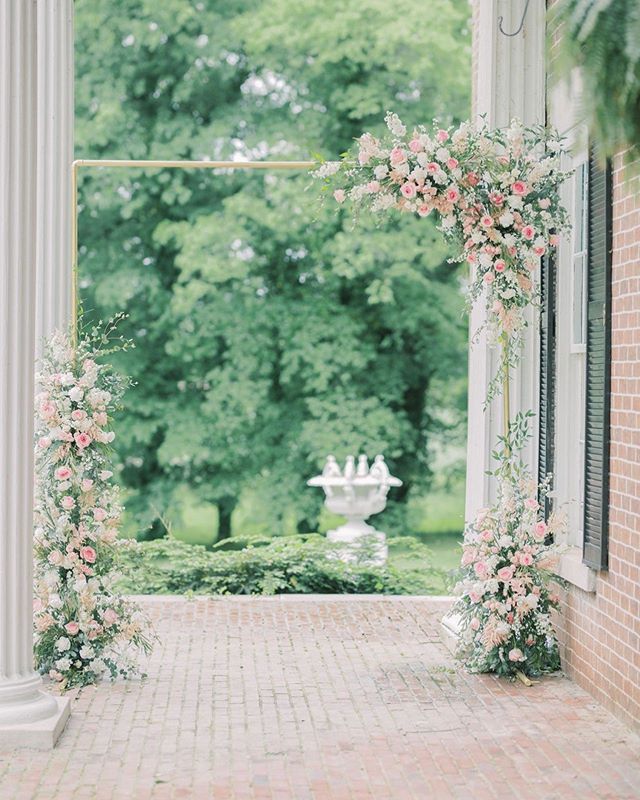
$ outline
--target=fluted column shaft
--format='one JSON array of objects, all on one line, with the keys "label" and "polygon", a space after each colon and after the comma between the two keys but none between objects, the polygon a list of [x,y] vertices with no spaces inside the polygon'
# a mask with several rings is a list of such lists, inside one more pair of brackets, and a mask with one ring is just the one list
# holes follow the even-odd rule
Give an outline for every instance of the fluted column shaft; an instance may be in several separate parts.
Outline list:
[{"label": "fluted column shaft", "polygon": [[73,0],[41,0],[37,4],[37,117],[37,180],[36,313],[36,353],[40,354],[44,340],[56,329],[65,329],[71,317],[71,164],[73,160]]},{"label": "fluted column shaft", "polygon": [[56,715],[57,705],[53,698],[40,691],[40,679],[33,669],[32,638],[33,420],[35,311],[36,173],[36,51],[36,0],[4,0],[0,5],[0,118],[2,122],[0,141],[0,726],[32,722]]}]

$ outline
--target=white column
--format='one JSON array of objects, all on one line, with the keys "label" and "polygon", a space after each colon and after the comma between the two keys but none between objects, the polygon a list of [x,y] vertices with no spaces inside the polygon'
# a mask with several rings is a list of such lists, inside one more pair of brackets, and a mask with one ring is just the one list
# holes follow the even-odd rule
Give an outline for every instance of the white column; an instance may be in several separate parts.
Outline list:
[{"label": "white column", "polygon": [[[520,24],[526,0],[475,0],[476,72],[474,76],[475,115],[484,114],[490,127],[504,127],[516,116],[526,124],[543,123],[545,118],[545,0],[531,0],[522,32],[509,38],[499,31],[499,17],[503,17],[502,27],[508,33],[514,32]],[[488,385],[495,372],[498,354],[488,346],[484,334],[477,343],[471,345],[469,363],[468,432],[467,460],[466,519],[473,517],[478,508],[488,505],[495,497],[495,482],[486,475],[486,471],[493,468],[490,454],[503,430],[501,398],[497,398],[485,414],[482,408]],[[521,364],[512,372],[511,415],[529,409],[538,412],[538,340],[537,317],[530,312]],[[485,317],[481,304],[477,304],[470,317],[470,335],[480,328]],[[527,463],[535,470],[537,458],[536,437],[532,437],[524,453]]]},{"label": "white column", "polygon": [[71,315],[71,164],[73,160],[73,117],[74,113],[73,90],[74,83],[73,64],[73,0],[40,0],[37,4],[37,189],[36,284],[36,354],[40,355],[44,341],[55,329],[66,329]]},{"label": "white column", "polygon": [[5,747],[24,745],[38,747],[51,747],[68,716],[68,701],[61,701],[41,691],[41,678],[34,672],[32,646],[33,562],[32,545],[33,523],[33,425],[35,298],[36,164],[36,4],[34,0],[4,0],[0,5],[0,117],[3,127],[0,143],[0,627],[0,746]]}]

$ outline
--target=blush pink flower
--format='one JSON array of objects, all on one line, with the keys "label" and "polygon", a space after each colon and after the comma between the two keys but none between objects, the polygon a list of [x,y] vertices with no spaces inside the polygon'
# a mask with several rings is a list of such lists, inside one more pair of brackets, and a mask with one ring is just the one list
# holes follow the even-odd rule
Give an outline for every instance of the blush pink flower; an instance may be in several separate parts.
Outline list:
[{"label": "blush pink flower", "polygon": [[514,571],[513,565],[508,567],[503,567],[498,570],[497,575],[498,579],[504,582],[508,582],[513,577]]},{"label": "blush pink flower", "polygon": [[470,590],[472,591],[469,591],[469,597],[470,601],[474,604],[478,604],[481,600],[482,596],[481,594],[474,590]]},{"label": "blush pink flower", "polygon": [[495,279],[495,277],[493,273],[492,272],[488,272],[484,275],[483,279],[485,283],[489,285],[493,283]]},{"label": "blush pink flower", "polygon": [[477,617],[473,617],[471,620],[470,625],[471,629],[475,631],[478,631],[480,627],[480,621]]},{"label": "blush pink flower", "polygon": [[542,256],[546,252],[546,248],[543,246],[537,246],[533,248],[534,253],[538,256]]},{"label": "blush pink flower", "polygon": [[525,656],[519,648],[514,648],[509,651],[508,657],[510,661],[515,662],[520,662],[525,660]]},{"label": "blush pink flower", "polygon": [[539,207],[544,210],[548,209],[549,208],[551,204],[551,200],[548,198],[541,198],[538,202]]},{"label": "blush pink flower", "polygon": [[539,505],[538,501],[534,498],[527,498],[524,502],[525,509],[526,508],[530,510],[534,510],[534,511],[538,509]]},{"label": "blush pink flower", "polygon": [[558,235],[556,234],[552,234],[549,238],[549,242],[551,246],[556,247],[558,246],[560,240]]},{"label": "blush pink flower", "polygon": [[413,153],[417,153],[423,150],[423,146],[418,138],[413,138],[409,143],[409,148]]},{"label": "blush pink flower", "polygon": [[504,260],[500,259],[497,259],[494,264],[494,268],[496,272],[500,273],[504,272],[506,268],[506,264]]},{"label": "blush pink flower", "polygon": [[334,199],[339,203],[343,203],[344,202],[346,198],[346,194],[344,190],[342,189],[336,189],[333,194]]},{"label": "blush pink flower", "polygon": [[93,481],[92,479],[84,478],[81,482],[81,491],[86,492],[90,491],[93,486]]},{"label": "blush pink flower", "polygon": [[458,160],[452,157],[451,157],[447,159],[446,163],[448,168],[452,170],[457,168],[459,164]]},{"label": "blush pink flower", "polygon": [[73,437],[79,449],[82,450],[89,446],[92,441],[91,437],[87,433],[81,432],[83,433],[78,433]]},{"label": "blush pink flower", "polygon": [[76,409],[72,411],[71,416],[74,421],[79,421],[84,419],[88,416],[87,415],[86,411],[80,409]]},{"label": "blush pink flower", "polygon": [[543,521],[538,521],[534,527],[534,538],[540,540],[544,539],[548,532],[548,528],[547,524]]},{"label": "blush pink flower", "polygon": [[64,510],[70,510],[75,507],[76,503],[73,497],[69,495],[66,495],[61,498],[60,504]]},{"label": "blush pink flower", "polygon": [[483,215],[480,221],[483,227],[489,228],[489,227],[493,226],[494,221],[492,217],[489,215]]},{"label": "blush pink flower", "polygon": [[394,147],[391,151],[389,156],[391,165],[396,166],[403,164],[407,159],[407,155],[403,148],[398,147]]},{"label": "blush pink flower", "polygon": [[432,175],[438,173],[440,169],[440,165],[436,162],[429,162],[426,167],[426,169],[427,173]]},{"label": "blush pink flower", "polygon": [[522,196],[526,195],[528,192],[528,188],[526,184],[522,181],[516,181],[512,184],[511,189],[515,195]]},{"label": "blush pink flower", "polygon": [[56,479],[60,481],[64,481],[68,480],[71,476],[72,472],[70,468],[66,466],[62,466],[55,470],[55,475]]},{"label": "blush pink flower", "polygon": [[524,238],[528,240],[532,240],[535,236],[535,230],[532,225],[527,225],[522,228],[522,234]]},{"label": "blush pink flower", "polygon": [[80,555],[83,560],[90,564],[95,563],[96,559],[96,551],[91,546],[85,546],[80,549]]},{"label": "blush pink flower", "polygon": [[494,191],[490,193],[489,197],[491,201],[494,205],[502,205],[504,202],[504,196],[501,192]]},{"label": "blush pink flower", "polygon": [[533,557],[531,553],[526,552],[519,554],[519,560],[521,565],[526,566],[531,566],[533,563]]},{"label": "blush pink flower", "polygon": [[64,556],[62,552],[58,550],[54,550],[49,553],[47,558],[48,562],[54,566],[59,566],[62,562],[64,560]]},{"label": "blush pink flower", "polygon": [[459,193],[458,189],[454,187],[450,187],[446,192],[446,196],[447,200],[451,203],[455,203],[459,198]]},{"label": "blush pink flower", "polygon": [[48,448],[51,444],[51,439],[47,437],[42,437],[38,439],[38,446],[40,449],[44,449]]},{"label": "blush pink flower", "polygon": [[415,184],[411,182],[408,182],[403,184],[401,188],[401,192],[405,198],[410,199],[416,196],[416,188]]},{"label": "blush pink flower", "polygon": [[487,564],[483,561],[478,561],[474,566],[474,571],[478,578],[483,579],[487,577],[488,573],[488,569]]},{"label": "blush pink flower", "polygon": [[466,180],[468,184],[472,186],[476,186],[478,184],[479,180],[479,179],[478,175],[474,172],[469,172],[466,176]]},{"label": "blush pink flower", "polygon": [[104,611],[103,616],[103,620],[106,626],[110,626],[116,623],[118,619],[118,615],[114,610],[109,608]]},{"label": "blush pink flower", "polygon": [[443,129],[439,129],[436,133],[436,138],[438,142],[443,143],[448,140],[449,136],[448,132],[447,131]]},{"label": "blush pink flower", "polygon": [[[367,191],[371,193],[377,193],[380,189],[380,183],[376,180],[372,180],[374,181],[370,181],[367,185]],[[94,417],[95,419],[95,414]]]},{"label": "blush pink flower", "polygon": [[420,217],[425,217],[431,212],[432,208],[430,205],[426,204],[422,204],[418,207],[417,212]]},{"label": "blush pink flower", "polygon": [[93,418],[94,422],[99,426],[103,426],[107,424],[108,418],[107,413],[102,411],[94,413]]},{"label": "blush pink flower", "polygon": [[94,520],[99,522],[104,520],[107,516],[107,512],[103,508],[97,507],[93,509],[93,514]]},{"label": "blush pink flower", "polygon": [[64,626],[67,633],[73,636],[78,634],[80,627],[78,623],[79,622],[71,621]]}]

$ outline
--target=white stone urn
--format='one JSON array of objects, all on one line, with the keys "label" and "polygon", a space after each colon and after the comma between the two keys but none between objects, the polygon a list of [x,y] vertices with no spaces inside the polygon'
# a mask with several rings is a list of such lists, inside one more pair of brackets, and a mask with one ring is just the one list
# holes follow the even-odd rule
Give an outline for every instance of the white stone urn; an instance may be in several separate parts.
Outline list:
[{"label": "white stone urn", "polygon": [[368,517],[382,512],[386,506],[388,492],[390,488],[402,485],[402,481],[391,475],[382,455],[377,455],[370,469],[366,455],[359,455],[357,467],[354,456],[348,456],[342,472],[334,456],[328,455],[322,474],[309,480],[307,485],[322,487],[325,494],[325,505],[331,512],[346,517],[346,523],[338,528],[327,532],[327,538],[331,541],[346,546],[339,556],[345,560],[355,560],[356,555],[354,551],[356,547],[371,545],[371,562],[379,564],[385,563],[388,555],[385,533],[379,531],[365,521]]}]

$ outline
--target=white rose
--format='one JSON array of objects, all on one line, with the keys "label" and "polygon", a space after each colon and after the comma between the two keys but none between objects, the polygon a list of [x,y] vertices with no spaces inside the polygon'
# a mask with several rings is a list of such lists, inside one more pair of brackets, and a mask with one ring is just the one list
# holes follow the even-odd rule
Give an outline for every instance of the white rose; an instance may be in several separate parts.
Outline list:
[{"label": "white rose", "polygon": [[379,165],[374,168],[374,175],[377,180],[381,180],[387,176],[389,171],[387,165]]},{"label": "white rose", "polygon": [[56,642],[55,646],[57,650],[61,652],[65,652],[69,650],[71,645],[70,640],[66,637],[60,637]]},{"label": "white rose", "polygon": [[507,200],[508,205],[512,208],[518,210],[523,208],[524,202],[523,197],[515,195],[510,195]]},{"label": "white rose", "polygon": [[80,650],[80,655],[82,659],[86,660],[90,660],[95,656],[95,652],[93,648],[88,645],[84,645]]},{"label": "white rose", "polygon": [[79,402],[83,399],[84,395],[83,390],[79,387],[76,386],[69,390],[68,395],[70,399],[74,402]]},{"label": "white rose", "polygon": [[54,663],[57,669],[62,672],[69,670],[71,664],[71,660],[67,657],[59,659]]},{"label": "white rose", "polygon": [[509,227],[513,224],[514,220],[513,213],[506,211],[500,215],[499,220],[499,224],[503,227]]},{"label": "white rose", "polygon": [[448,160],[450,156],[449,150],[445,148],[437,148],[435,155],[437,160],[442,162]]}]

